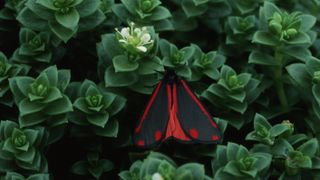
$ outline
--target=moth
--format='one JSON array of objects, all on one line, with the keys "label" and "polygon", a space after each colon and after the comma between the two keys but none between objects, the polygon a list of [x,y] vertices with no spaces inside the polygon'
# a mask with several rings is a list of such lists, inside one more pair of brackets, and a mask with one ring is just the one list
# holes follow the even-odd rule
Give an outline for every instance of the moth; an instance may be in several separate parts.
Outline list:
[{"label": "moth", "polygon": [[156,146],[169,139],[173,139],[179,142],[190,143],[198,143],[207,144],[221,142],[222,135],[216,123],[197,97],[191,90],[185,81],[176,75],[174,71],[170,71],[165,74],[164,78],[160,81],[152,94],[150,99],[135,129],[133,139],[135,145],[145,148]]}]

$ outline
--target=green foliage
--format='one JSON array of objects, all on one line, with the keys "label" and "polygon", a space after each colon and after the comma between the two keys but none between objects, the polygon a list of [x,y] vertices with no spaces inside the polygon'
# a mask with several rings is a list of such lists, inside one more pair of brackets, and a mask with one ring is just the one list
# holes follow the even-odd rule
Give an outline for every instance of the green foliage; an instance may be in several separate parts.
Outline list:
[{"label": "green foliage", "polygon": [[71,168],[73,168],[71,170],[74,174],[81,175],[90,175],[97,179],[99,179],[102,174],[109,171],[113,169],[113,163],[110,161],[106,159],[99,159],[99,155],[100,154],[91,152],[87,154],[87,159],[76,162]]},{"label": "green foliage", "polygon": [[19,122],[21,127],[27,127],[37,125],[46,122],[46,125],[51,126],[57,126],[62,124],[67,123],[67,113],[73,110],[72,104],[68,97],[64,93],[65,90],[69,83],[70,79],[70,72],[67,70],[57,70],[57,66],[50,66],[39,74],[38,78],[34,78],[26,76],[18,76],[14,77],[9,80],[11,89],[14,95],[15,102],[19,109]]},{"label": "green foliage", "polygon": [[[118,132],[118,127],[119,125],[116,119],[112,118],[122,110],[125,105],[126,101],[123,97],[117,95],[107,91],[102,88],[98,87],[96,84],[89,80],[85,80],[81,85],[75,85],[71,88],[76,89],[72,92],[78,91],[77,96],[78,98],[74,101],[73,105],[76,110],[71,114],[70,121],[75,124],[74,131],[76,131],[75,136],[83,135],[88,134],[88,128],[90,127],[93,133],[99,136],[110,137],[116,137]],[[83,131],[83,134],[79,132]]]},{"label": "green foliage", "polygon": [[[319,37],[320,1],[290,0],[161,0],[4,0],[0,11],[0,180],[91,179],[158,180],[223,179],[320,179],[320,41]],[[147,150],[133,147],[132,134],[135,124],[140,118],[148,98],[167,71],[174,71],[185,81],[211,114],[225,137],[219,145],[182,144],[173,140],[164,142],[160,147]]]},{"label": "green foliage", "polygon": [[43,171],[47,168],[46,161],[42,154],[40,150],[45,145],[46,141],[46,136],[44,128],[28,129],[20,129],[18,125],[15,122],[7,120],[7,121],[2,120],[0,124],[0,137],[1,171],[7,171],[14,170],[18,167],[25,169],[39,171]]},{"label": "green foliage", "polygon": [[187,163],[180,166],[177,166],[173,160],[166,156],[162,154],[154,152],[150,152],[150,154],[142,161],[138,160],[132,164],[129,170],[123,171],[119,174],[121,180],[137,180],[141,179],[152,180],[159,180],[163,179],[170,180],[175,179],[179,180],[190,179],[210,179],[205,173],[204,166],[200,164],[196,163]]},{"label": "green foliage", "polygon": [[50,31],[59,38],[66,43],[69,39],[73,37],[78,31],[82,31],[89,30],[95,27],[101,23],[105,18],[104,14],[99,8],[100,0],[28,0],[25,6],[19,13],[17,17],[20,23],[29,28],[34,30],[41,31]]}]

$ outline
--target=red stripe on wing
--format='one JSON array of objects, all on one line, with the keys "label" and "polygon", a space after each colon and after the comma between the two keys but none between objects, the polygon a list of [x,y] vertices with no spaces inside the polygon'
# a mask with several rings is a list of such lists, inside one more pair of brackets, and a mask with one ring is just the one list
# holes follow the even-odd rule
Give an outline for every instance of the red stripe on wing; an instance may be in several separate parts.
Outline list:
[{"label": "red stripe on wing", "polygon": [[197,104],[200,108],[203,113],[207,116],[211,123],[213,127],[218,128],[216,124],[214,122],[209,114],[198,99],[194,94],[189,88],[185,82],[186,81],[182,80],[181,81],[184,87],[187,91],[187,92]]},{"label": "red stripe on wing", "polygon": [[143,114],[139,124],[135,131],[135,133],[139,133],[141,129],[143,122],[145,119],[156,97],[156,95],[157,95],[162,84],[162,81],[160,81],[157,86],[153,94],[152,95],[152,96]]}]

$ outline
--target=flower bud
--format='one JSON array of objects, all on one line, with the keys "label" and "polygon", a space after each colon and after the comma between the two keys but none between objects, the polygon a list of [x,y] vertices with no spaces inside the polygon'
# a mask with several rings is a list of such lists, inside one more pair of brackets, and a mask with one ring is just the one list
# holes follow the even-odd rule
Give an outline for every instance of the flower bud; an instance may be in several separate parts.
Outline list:
[{"label": "flower bud", "polygon": [[294,124],[289,121],[290,120],[284,120],[281,124],[287,125],[289,128],[283,135],[284,137],[288,137],[288,136],[292,135],[292,134],[294,131]]},{"label": "flower bud", "polygon": [[276,21],[277,22],[281,23],[282,21],[282,17],[280,13],[276,12],[275,12],[272,17],[272,19]]},{"label": "flower bud", "polygon": [[298,31],[296,29],[292,28],[291,28],[287,30],[287,33],[290,38],[295,36],[296,34],[297,36]]},{"label": "flower bud", "polygon": [[31,86],[31,90],[32,94],[36,95],[37,96],[43,97],[47,95],[48,87],[46,85],[39,83],[41,84],[39,84],[35,82],[36,83],[32,83]]},{"label": "flower bud", "polygon": [[282,29],[282,25],[278,22],[274,20],[271,20],[269,23],[269,27],[271,31],[277,34],[281,33]]}]

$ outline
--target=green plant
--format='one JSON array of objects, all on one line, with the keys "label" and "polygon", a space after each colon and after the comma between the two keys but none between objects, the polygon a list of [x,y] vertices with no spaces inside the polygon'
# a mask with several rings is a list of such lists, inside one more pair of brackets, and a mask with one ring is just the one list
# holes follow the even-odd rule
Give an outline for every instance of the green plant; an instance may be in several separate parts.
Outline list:
[{"label": "green plant", "polygon": [[[320,126],[320,40],[319,36],[320,22],[320,0],[170,0],[5,0],[0,3],[0,33],[0,180],[92,179],[157,180],[258,179],[320,179]],[[191,89],[212,116],[224,135],[221,144],[185,144],[172,140],[167,140],[158,147],[150,149],[140,149],[133,146],[132,135],[136,122],[140,120],[147,100],[167,71],[175,71],[181,79],[187,82]]]}]

